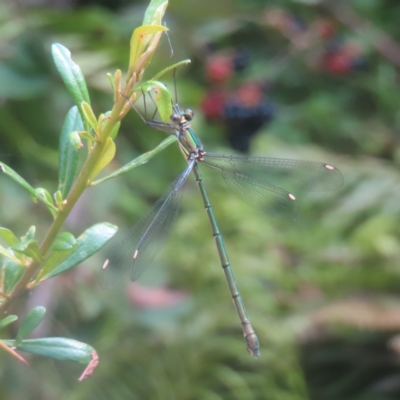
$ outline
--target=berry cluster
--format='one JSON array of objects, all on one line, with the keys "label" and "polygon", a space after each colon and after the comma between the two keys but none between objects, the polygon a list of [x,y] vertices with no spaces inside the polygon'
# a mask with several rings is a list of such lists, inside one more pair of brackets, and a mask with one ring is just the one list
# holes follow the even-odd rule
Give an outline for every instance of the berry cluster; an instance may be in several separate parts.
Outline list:
[{"label": "berry cluster", "polygon": [[361,48],[356,44],[350,42],[344,43],[335,39],[326,46],[326,50],[321,58],[320,65],[324,71],[334,74],[342,75],[347,74],[353,71],[357,71],[364,70],[367,66],[365,58],[362,54]]},{"label": "berry cluster", "polygon": [[202,110],[206,118],[210,121],[221,121],[225,124],[227,133],[227,138],[231,146],[235,149],[242,152],[248,152],[252,137],[262,128],[265,123],[270,122],[275,113],[275,107],[270,101],[266,95],[265,85],[257,82],[247,82],[236,88],[231,88],[234,75],[239,74],[246,70],[250,63],[250,55],[246,50],[239,48],[230,54],[226,55],[212,53],[208,58],[206,62],[205,71],[206,78],[209,83],[209,89],[202,103]]},{"label": "berry cluster", "polygon": [[[322,70],[331,74],[342,75],[361,70],[366,69],[366,61],[361,48],[357,44],[350,42],[345,42],[340,39],[333,21],[323,18],[319,18],[308,25],[297,17],[281,9],[272,9],[267,12],[265,18],[266,23],[271,27],[275,29],[290,40],[293,49],[297,51],[306,51],[313,50],[312,52],[314,59],[307,57],[306,61],[308,65],[314,69]],[[318,49],[323,48],[322,52]]]},{"label": "berry cluster", "polygon": [[208,50],[210,53],[206,61],[205,68],[205,75],[208,81],[211,85],[227,82],[233,77],[234,73],[242,73],[250,64],[250,54],[245,49],[238,47],[232,52],[226,54],[222,54],[215,51],[214,46],[209,45]]}]

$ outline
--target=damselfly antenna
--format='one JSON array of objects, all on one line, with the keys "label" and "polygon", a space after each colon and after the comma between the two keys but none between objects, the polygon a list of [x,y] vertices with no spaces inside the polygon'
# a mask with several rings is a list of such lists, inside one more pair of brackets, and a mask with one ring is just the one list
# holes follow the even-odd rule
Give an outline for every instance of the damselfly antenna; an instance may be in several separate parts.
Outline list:
[{"label": "damselfly antenna", "polygon": [[175,104],[178,104],[177,86],[176,81],[176,68],[174,68],[173,73],[174,88],[175,96]]}]

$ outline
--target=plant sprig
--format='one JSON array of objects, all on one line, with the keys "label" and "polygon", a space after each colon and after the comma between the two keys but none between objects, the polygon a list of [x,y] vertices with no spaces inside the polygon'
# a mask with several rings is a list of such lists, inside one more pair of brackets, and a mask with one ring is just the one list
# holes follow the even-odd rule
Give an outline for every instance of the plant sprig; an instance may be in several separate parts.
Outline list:
[{"label": "plant sprig", "polygon": [[[53,197],[45,188],[34,188],[16,172],[4,163],[0,161],[0,172],[8,176],[29,193],[33,201],[43,203],[52,215],[53,220],[40,244],[35,235],[35,227],[31,227],[25,236],[20,238],[8,229],[0,227],[0,238],[6,243],[6,247],[0,246],[0,312],[4,312],[10,304],[25,291],[56,275],[68,271],[101,249],[116,233],[117,227],[108,223],[99,223],[89,228],[77,239],[69,232],[60,232],[65,221],[84,191],[88,188],[127,172],[144,163],[175,140],[171,137],[165,140],[153,150],[140,156],[107,177],[95,180],[98,175],[113,159],[116,153],[115,137],[117,136],[121,121],[136,100],[143,92],[156,90],[155,100],[162,120],[168,119],[172,112],[171,96],[165,86],[156,80],[162,75],[179,65],[190,62],[186,60],[160,71],[151,81],[142,81],[145,72],[159,43],[161,36],[167,29],[161,22],[168,4],[167,0],[152,0],[146,12],[142,26],[135,29],[131,37],[129,65],[124,81],[121,70],[116,70],[114,74],[108,74],[113,90],[113,105],[112,109],[97,116],[91,105],[89,93],[84,76],[79,66],[72,60],[70,50],[58,43],[52,44],[52,52],[55,64],[75,104],[68,112],[61,131],[60,140],[60,159],[58,188]],[[91,346],[65,338],[47,338],[31,340],[25,338],[41,321],[46,310],[41,307],[30,311],[23,322],[15,340],[0,340],[0,348],[26,363],[16,350],[39,354],[54,358],[90,363],[83,376],[89,376],[98,362],[97,354]],[[0,321],[0,330],[16,320],[17,316],[9,316]],[[78,170],[78,160],[84,147],[87,151],[82,168]]]}]

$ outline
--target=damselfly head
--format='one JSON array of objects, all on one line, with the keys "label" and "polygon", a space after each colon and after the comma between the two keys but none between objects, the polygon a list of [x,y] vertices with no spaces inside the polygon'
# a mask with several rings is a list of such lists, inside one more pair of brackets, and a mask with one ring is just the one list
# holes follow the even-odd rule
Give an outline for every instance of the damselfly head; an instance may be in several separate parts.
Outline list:
[{"label": "damselfly head", "polygon": [[171,115],[170,120],[172,124],[179,124],[181,121],[182,116],[177,113],[175,113]]},{"label": "damselfly head", "polygon": [[187,121],[191,121],[193,119],[194,115],[194,114],[193,110],[189,109],[185,109],[183,115],[186,120]]}]

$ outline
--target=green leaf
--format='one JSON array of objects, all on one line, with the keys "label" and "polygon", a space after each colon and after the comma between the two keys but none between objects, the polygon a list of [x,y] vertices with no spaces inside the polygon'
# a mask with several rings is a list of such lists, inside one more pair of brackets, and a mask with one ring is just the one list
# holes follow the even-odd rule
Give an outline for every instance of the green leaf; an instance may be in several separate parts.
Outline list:
[{"label": "green leaf", "polygon": [[70,133],[77,131],[84,131],[83,123],[77,107],[73,106],[69,111],[64,122],[60,137],[60,155],[59,178],[59,183],[58,190],[61,191],[63,199],[67,197],[74,181],[75,177],[79,154],[76,147],[75,147],[73,138],[71,138]]},{"label": "green leaf", "polygon": [[108,137],[107,140],[106,144],[103,149],[99,157],[98,161],[94,167],[90,176],[90,180],[93,180],[101,171],[103,169],[112,161],[115,155],[116,149],[115,142],[111,139],[113,138]]},{"label": "green leaf", "polygon": [[18,320],[18,316],[14,315],[10,315],[4,318],[5,319],[0,320],[0,330],[5,328],[5,327],[9,325],[13,322],[17,320]]},{"label": "green leaf", "polygon": [[46,310],[43,306],[37,306],[30,311],[26,316],[22,322],[17,334],[15,341],[15,344],[18,348],[18,344],[26,337],[39,325],[43,318],[45,314]]},{"label": "green leaf", "polygon": [[38,242],[35,240],[30,240],[32,241],[27,241],[21,242],[14,246],[12,248],[13,251],[23,254],[35,260],[36,261],[41,261],[42,258],[41,255]]},{"label": "green leaf", "polygon": [[[51,195],[47,189],[43,188],[36,188],[35,191],[39,197],[40,196],[43,197],[48,203],[53,204],[53,199]],[[55,211],[53,207],[48,207],[48,208],[50,212],[53,215],[54,219],[57,215],[59,213]]]},{"label": "green leaf", "polygon": [[34,240],[36,231],[36,227],[35,226],[31,226],[28,230],[26,234],[20,238],[23,243],[28,243],[33,240]]},{"label": "green leaf", "polygon": [[186,59],[170,66],[164,69],[155,75],[151,80],[154,81],[158,79],[162,76],[168,72],[177,68],[183,65],[187,65],[187,64],[191,63],[191,61],[190,59]]},{"label": "green leaf", "polygon": [[13,253],[1,246],[0,247],[0,255],[4,256],[5,257],[11,261],[12,261],[17,264],[22,265],[24,264],[13,254]]},{"label": "green leaf", "polygon": [[45,262],[39,277],[40,282],[41,281],[57,275],[74,267],[82,262],[95,253],[101,248],[113,237],[117,230],[117,226],[107,223],[101,223],[93,226],[85,231],[81,236],[77,238],[75,247],[73,249],[65,251],[55,251]]},{"label": "green leaf", "polygon": [[103,178],[98,180],[91,183],[92,186],[94,186],[117,176],[125,173],[137,167],[146,163],[153,157],[168,146],[176,141],[176,136],[169,136],[154,149],[148,152],[143,154],[127,164],[115,171],[111,174]]},{"label": "green leaf", "polygon": [[6,228],[2,227],[0,227],[0,237],[10,246],[12,246],[20,242],[19,241],[19,240],[14,233],[10,230]]},{"label": "green leaf", "polygon": [[97,124],[97,119],[91,107],[87,102],[83,101],[81,105],[82,110],[84,117],[84,118],[93,129],[95,129]]},{"label": "green leaf", "polygon": [[90,362],[92,353],[94,350],[93,346],[71,339],[53,337],[55,338],[44,338],[27,340],[23,340],[22,342],[17,344],[17,349],[23,351],[48,357],[61,360],[67,360],[79,362],[85,364]]},{"label": "green leaf", "polygon": [[130,69],[135,66],[136,62],[140,56],[144,51],[147,45],[155,34],[159,32],[165,31],[169,30],[167,28],[161,25],[145,25],[135,29],[132,35],[130,43],[130,56],[129,67]]},{"label": "green leaf", "polygon": [[80,68],[76,63],[72,61],[70,51],[65,47],[60,44],[56,43],[52,45],[52,55],[57,68],[65,84],[67,89],[73,98],[81,113],[82,118],[83,116],[81,105],[83,101],[90,104],[90,99],[85,80]]},{"label": "green leaf", "polygon": [[56,239],[52,245],[51,248],[52,251],[63,251],[70,250],[74,247],[76,243],[76,239],[75,238],[71,233],[67,232],[62,232]]},{"label": "green leaf", "polygon": [[142,25],[151,25],[153,24],[162,25],[162,19],[164,15],[166,9],[168,5],[168,1],[164,0],[152,0],[146,10],[143,21]]},{"label": "green leaf", "polygon": [[25,271],[25,268],[18,263],[16,263],[6,258],[3,261],[3,265],[4,285],[3,291],[6,295],[11,292]]},{"label": "green leaf", "polygon": [[62,266],[62,270],[58,273],[61,273],[75,266],[76,265],[66,264],[65,263],[69,258],[73,251],[73,248],[69,250],[61,250],[53,251],[46,259],[37,277],[36,278],[35,282],[41,282],[49,278],[58,274],[57,272],[52,272],[60,266]]},{"label": "green leaf", "polygon": [[41,255],[38,242],[34,239],[36,230],[36,226],[31,226],[26,234],[22,237],[20,242],[12,247],[12,251],[23,254],[37,261],[41,261],[42,258]]},{"label": "green leaf", "polygon": [[103,114],[100,114],[95,126],[94,129],[97,135],[97,136],[101,136],[100,134],[102,130],[102,127],[105,121],[105,114],[101,113]]},{"label": "green leaf", "polygon": [[140,88],[145,92],[149,92],[150,90],[154,90],[156,94],[155,97],[155,102],[157,106],[159,114],[163,122],[168,122],[172,114],[172,103],[171,96],[168,90],[165,85],[160,82],[156,81],[146,81]]},{"label": "green leaf", "polygon": [[47,189],[43,188],[36,188],[35,190],[38,196],[42,196],[48,203],[53,203],[53,201],[52,197]]},{"label": "green leaf", "polygon": [[116,88],[115,87],[114,76],[110,73],[108,73],[106,74],[109,79],[112,89]]},{"label": "green leaf", "polygon": [[57,211],[53,204],[48,202],[42,195],[37,193],[35,189],[24,179],[12,169],[2,162],[0,162],[0,171],[7,175],[26,190],[35,198],[39,201],[46,205],[49,208],[51,208]]}]

